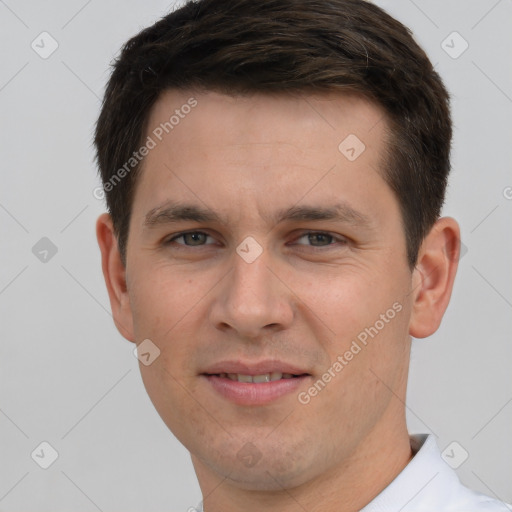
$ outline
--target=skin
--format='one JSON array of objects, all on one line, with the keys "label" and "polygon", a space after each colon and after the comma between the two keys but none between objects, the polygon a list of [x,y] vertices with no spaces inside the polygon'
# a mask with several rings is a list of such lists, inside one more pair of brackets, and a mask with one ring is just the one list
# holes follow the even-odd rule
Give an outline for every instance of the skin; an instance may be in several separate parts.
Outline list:
[{"label": "skin", "polygon": [[[457,268],[460,231],[455,219],[440,218],[423,242],[414,271],[407,266],[406,245],[398,201],[380,174],[387,125],[381,108],[356,95],[281,96],[261,95],[233,97],[213,92],[168,91],[161,96],[151,112],[148,134],[193,95],[198,105],[146,156],[133,202],[125,268],[121,261],[110,217],[105,213],[97,220],[97,236],[102,255],[102,265],[116,326],[125,338],[136,343],[148,338],[162,351],[151,365],[139,365],[147,392],[166,425],[190,452],[208,512],[250,511],[357,511],[366,505],[396,477],[412,458],[405,418],[405,401],[411,337],[422,338],[436,332],[448,304]],[[397,302],[403,307],[308,404],[301,404],[294,392],[264,406],[238,406],[216,393],[199,373],[208,365],[224,360],[283,360],[296,364],[312,375],[299,391],[307,391],[349,348],[360,332],[374,324]],[[270,216],[278,210],[297,205],[323,207],[344,201],[369,219],[366,227],[339,220],[286,221],[275,225]],[[169,200],[183,201],[216,211],[223,221],[163,223],[145,227],[146,214]],[[348,134],[355,134],[367,147],[352,163],[337,148]],[[240,257],[235,248],[249,235],[262,247],[263,253],[251,264]],[[249,468],[237,455],[244,447],[260,459]],[[207,235],[186,236],[164,243],[184,231],[199,231]]]}]

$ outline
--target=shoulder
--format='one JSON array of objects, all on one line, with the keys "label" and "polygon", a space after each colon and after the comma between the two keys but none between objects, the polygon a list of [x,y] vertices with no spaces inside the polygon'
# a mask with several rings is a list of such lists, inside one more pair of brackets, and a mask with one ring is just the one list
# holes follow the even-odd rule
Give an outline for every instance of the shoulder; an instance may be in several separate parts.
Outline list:
[{"label": "shoulder", "polygon": [[394,512],[398,510],[402,512],[512,512],[512,506],[468,488],[462,484],[453,468],[443,459],[433,435],[422,434],[411,436],[411,446],[413,453],[413,458],[395,480],[360,512]]},{"label": "shoulder", "polygon": [[[424,511],[433,506],[439,511],[452,512],[512,512],[512,506],[504,502],[468,488],[461,482],[456,473],[443,459],[436,443],[432,435],[423,436],[411,436],[412,444],[417,443],[418,448],[418,460],[421,464],[422,469],[435,474],[437,478],[435,483],[423,497],[425,502],[420,505],[418,510]],[[426,508],[422,507],[427,504]]]},{"label": "shoulder", "polygon": [[450,508],[450,511],[457,512],[512,512],[512,506],[503,502],[468,488],[460,484],[454,491],[453,502],[453,508]]}]

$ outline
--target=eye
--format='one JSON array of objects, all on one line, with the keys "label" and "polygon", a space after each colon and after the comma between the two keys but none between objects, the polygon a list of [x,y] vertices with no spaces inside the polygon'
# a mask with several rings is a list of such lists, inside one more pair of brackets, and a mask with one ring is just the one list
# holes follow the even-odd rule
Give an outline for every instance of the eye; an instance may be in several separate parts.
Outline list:
[{"label": "eye", "polygon": [[[342,237],[337,237],[328,233],[324,232],[308,232],[301,235],[296,241],[300,240],[305,239],[310,242],[314,242],[312,244],[313,247],[327,247],[333,245],[332,241],[340,243],[344,246],[348,241]],[[307,245],[302,243],[298,243],[298,245]]]},{"label": "eye", "polygon": [[[297,245],[309,245],[316,248],[329,247],[337,244],[346,245],[347,241],[344,237],[336,236],[326,232],[305,232],[298,238],[294,240]],[[206,233],[199,231],[192,231],[188,232],[177,234],[164,241],[164,245],[168,245],[175,244],[179,246],[192,247],[211,245],[211,243],[206,243],[208,238],[214,239]],[[306,239],[306,243],[299,242]],[[181,239],[181,243],[177,241]]]},{"label": "eye", "polygon": [[192,247],[195,246],[210,245],[204,243],[210,235],[203,232],[197,231],[187,232],[176,235],[169,239],[164,242],[165,245],[168,245],[176,241],[176,240],[183,239],[184,243],[178,243],[178,245],[183,245]]}]

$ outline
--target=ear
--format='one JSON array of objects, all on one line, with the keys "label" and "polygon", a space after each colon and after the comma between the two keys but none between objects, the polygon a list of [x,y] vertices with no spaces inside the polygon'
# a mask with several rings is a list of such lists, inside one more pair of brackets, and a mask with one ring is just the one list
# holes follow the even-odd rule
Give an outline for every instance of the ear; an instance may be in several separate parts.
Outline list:
[{"label": "ear", "polygon": [[126,269],[122,262],[111,218],[109,214],[105,213],[98,218],[96,225],[96,234],[102,257],[102,269],[109,296],[114,322],[121,335],[129,341],[134,342],[133,320],[129,297],[126,282]]},{"label": "ear", "polygon": [[460,229],[458,224],[453,218],[443,217],[436,222],[420,247],[417,263],[413,273],[412,283],[413,288],[411,292],[413,296],[411,319],[409,326],[409,334],[416,338],[424,338],[431,335],[438,329],[449,302],[458,265],[460,250]]}]

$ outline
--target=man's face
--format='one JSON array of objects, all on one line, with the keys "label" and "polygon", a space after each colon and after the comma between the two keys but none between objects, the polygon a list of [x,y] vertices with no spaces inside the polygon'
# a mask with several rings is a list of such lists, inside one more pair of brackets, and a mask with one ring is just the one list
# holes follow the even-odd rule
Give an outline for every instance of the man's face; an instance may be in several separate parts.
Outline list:
[{"label": "man's face", "polygon": [[[378,436],[381,443],[403,419],[403,405],[394,393],[404,398],[408,363],[412,281],[406,258],[406,246],[398,202],[380,174],[383,163],[386,124],[381,109],[353,94],[295,97],[257,95],[235,98],[216,93],[189,94],[170,91],[162,95],[152,111],[147,131],[157,144],[146,157],[134,198],[127,250],[126,278],[135,341],[150,339],[162,353],[149,365],[140,364],[144,384],[160,416],[180,441],[191,451],[196,470],[217,473],[248,489],[278,489],[285,485],[298,485],[363,456],[360,448]],[[181,220],[165,209],[180,204],[211,211],[219,219]],[[159,141],[152,132],[193,96],[198,101]],[[248,382],[249,376],[269,374],[273,382]],[[316,215],[311,210],[337,210],[340,218]]]}]

